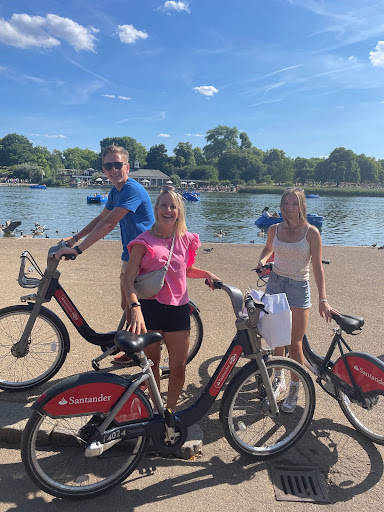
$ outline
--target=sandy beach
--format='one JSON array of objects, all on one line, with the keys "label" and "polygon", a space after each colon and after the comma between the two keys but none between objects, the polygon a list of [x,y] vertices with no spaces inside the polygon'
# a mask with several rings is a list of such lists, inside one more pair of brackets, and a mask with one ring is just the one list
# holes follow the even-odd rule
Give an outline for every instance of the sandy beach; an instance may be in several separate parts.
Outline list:
[{"label": "sandy beach", "polygon": [[[342,507],[343,501],[354,500],[354,510],[363,510],[369,505],[378,506],[384,496],[382,482],[384,447],[374,445],[354,432],[340,410],[337,403],[316,386],[317,404],[314,419],[308,432],[298,446],[282,456],[279,461],[319,466],[328,481],[334,511]],[[332,262],[325,266],[328,299],[331,305],[342,313],[363,316],[366,322],[360,336],[348,337],[348,341],[354,349],[380,355],[384,353],[383,339],[384,329],[382,322],[384,303],[384,251],[366,247],[332,247],[323,247],[323,256]],[[112,241],[101,241],[74,261],[62,262],[59,267],[62,274],[60,282],[91,326],[97,331],[114,330],[120,317],[118,278],[121,243]],[[227,295],[221,291],[212,291],[200,280],[189,280],[190,297],[200,306],[204,329],[203,347],[195,359],[188,367],[183,403],[187,404],[198,395],[198,390],[215,368],[219,357],[224,353],[235,332],[233,311]],[[218,243],[209,245],[204,243],[198,252],[196,265],[212,271],[224,281],[241,289],[257,288],[257,276],[253,270],[263,246],[258,244],[240,245]],[[19,288],[17,281],[21,251],[28,250],[44,270],[48,248],[55,243],[55,239],[0,238],[0,308],[20,303],[20,296],[34,291]],[[60,373],[49,383],[29,392],[15,393],[0,391],[0,401],[29,403],[45,389],[61,378],[72,374],[91,370],[90,361],[100,350],[86,343],[69,324],[63,312],[52,302],[46,306],[55,311],[67,326],[71,340],[71,351]],[[215,459],[230,465],[232,474],[249,467],[245,461],[241,462],[225,440],[218,418],[219,402],[208,416],[199,423],[205,435],[201,463]],[[308,336],[314,349],[320,354],[324,354],[333,333],[317,313],[317,291],[311,274],[312,303]],[[244,510],[250,510],[253,476],[249,474],[234,486],[241,497]],[[260,464],[257,470],[260,484],[266,484],[260,499],[267,504],[275,503],[265,464]],[[186,466],[181,469],[187,475],[190,468]],[[203,248],[212,248],[210,253],[204,253]],[[209,489],[202,490],[202,500]],[[165,474],[173,475],[169,467]],[[144,481],[143,490],[149,484]]]}]

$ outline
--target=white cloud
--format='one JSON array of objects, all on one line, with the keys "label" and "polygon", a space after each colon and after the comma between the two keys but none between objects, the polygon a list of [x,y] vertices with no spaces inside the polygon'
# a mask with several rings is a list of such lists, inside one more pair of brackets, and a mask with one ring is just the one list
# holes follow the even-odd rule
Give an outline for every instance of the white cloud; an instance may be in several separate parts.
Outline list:
[{"label": "white cloud", "polygon": [[137,30],[133,25],[119,25],[117,30],[117,34],[118,34],[121,42],[127,44],[134,44],[137,40],[142,39],[146,39],[150,36],[144,31]]},{"label": "white cloud", "polygon": [[215,88],[217,87],[211,86],[199,86],[193,88],[197,93],[210,97],[217,93],[218,93],[218,89]]},{"label": "white cloud", "polygon": [[51,14],[44,17],[40,16],[31,16],[27,14],[13,14],[9,22],[0,17],[0,42],[19,48],[29,48],[33,47],[50,48],[61,45],[61,40],[65,41],[77,51],[84,50],[95,51],[95,33],[99,31],[91,26],[86,28],[70,19]]},{"label": "white cloud", "polygon": [[190,14],[189,2],[181,1],[177,1],[169,0],[171,1],[166,1],[163,6],[163,9],[167,11],[175,11],[180,12],[185,11]]},{"label": "white cloud", "polygon": [[28,136],[32,137],[36,137],[53,138],[66,139],[67,137],[67,136],[60,134],[56,135],[44,134],[31,134]]},{"label": "white cloud", "polygon": [[128,100],[132,100],[132,98],[130,97],[122,96],[120,95],[116,96],[113,94],[102,94],[101,96],[106,98],[113,99]]},{"label": "white cloud", "polygon": [[196,134],[188,133],[187,132],[186,136],[195,137],[204,137],[204,135],[202,134],[194,133]]},{"label": "white cloud", "polygon": [[384,41],[378,41],[378,43],[375,48],[376,51],[371,51],[369,55],[370,60],[373,66],[380,67],[384,67]]},{"label": "white cloud", "polygon": [[357,62],[357,58],[354,56],[349,56],[347,60],[353,62]]},{"label": "white cloud", "polygon": [[171,137],[171,135],[163,133],[158,134],[158,137],[162,137],[167,138]]}]

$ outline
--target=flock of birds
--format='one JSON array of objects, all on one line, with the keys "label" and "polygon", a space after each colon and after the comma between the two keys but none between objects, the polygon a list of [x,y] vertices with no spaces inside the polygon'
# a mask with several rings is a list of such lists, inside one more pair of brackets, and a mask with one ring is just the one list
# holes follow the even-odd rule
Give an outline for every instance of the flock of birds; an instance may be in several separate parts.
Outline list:
[{"label": "flock of birds", "polygon": [[[21,221],[14,221],[8,220],[4,224],[0,224],[0,231],[6,236],[16,236],[16,233],[19,233],[20,238],[33,238],[37,236],[45,235],[45,238],[50,238],[46,232],[49,228],[46,226],[35,222],[34,228],[31,229],[31,234],[24,233],[24,230],[18,229],[21,224]],[[58,233],[58,231],[55,232]]]}]

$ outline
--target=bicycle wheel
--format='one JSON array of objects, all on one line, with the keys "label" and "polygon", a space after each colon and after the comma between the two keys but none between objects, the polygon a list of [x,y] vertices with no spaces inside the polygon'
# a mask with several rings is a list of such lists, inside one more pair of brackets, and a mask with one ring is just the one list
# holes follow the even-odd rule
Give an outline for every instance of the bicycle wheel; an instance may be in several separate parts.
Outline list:
[{"label": "bicycle wheel", "polygon": [[94,415],[60,418],[52,418],[38,411],[34,411],[26,426],[22,439],[21,446],[22,459],[27,473],[39,488],[52,495],[63,498],[76,499],[82,499],[96,496],[120,483],[135,469],[147,447],[149,440],[148,436],[139,436],[134,439],[120,441],[101,455],[87,458],[84,451],[87,441],[105,417],[101,415]]},{"label": "bicycle wheel", "polygon": [[229,444],[241,454],[263,459],[280,454],[292,447],[302,436],[308,427],[313,416],[315,405],[315,392],[313,383],[307,372],[296,361],[280,358],[271,358],[266,364],[271,384],[276,375],[276,371],[280,371],[280,376],[284,376],[286,384],[285,389],[282,389],[277,399],[278,406],[281,407],[288,394],[291,374],[299,380],[299,393],[295,411],[288,414],[280,411],[279,415],[275,417],[269,417],[269,404],[258,366],[255,362],[251,362],[238,372],[228,387],[224,396],[220,418],[223,424],[224,432]]},{"label": "bicycle wheel", "polygon": [[370,407],[366,409],[362,407],[359,403],[352,402],[344,393],[337,389],[338,397],[338,402],[342,411],[353,427],[374,442],[378,444],[384,445],[384,426],[383,422],[384,412],[384,395],[377,395],[369,398],[370,403]]},{"label": "bicycle wheel", "polygon": [[[191,329],[190,334],[189,349],[188,353],[187,364],[191,362],[198,352],[201,346],[203,337],[203,325],[198,311],[195,309],[191,312],[190,317]],[[162,375],[165,375],[169,374],[169,361],[168,352],[165,344],[162,342],[161,348],[161,352],[160,367]]]},{"label": "bicycle wheel", "polygon": [[69,347],[69,336],[66,328],[60,319],[46,308],[42,308],[34,324],[29,337],[27,353],[23,356],[17,356],[14,349],[24,331],[24,329],[31,314],[31,307],[27,305],[15,305],[0,310],[0,389],[11,390],[20,390],[32,388],[46,382],[57,373],[65,361]]}]

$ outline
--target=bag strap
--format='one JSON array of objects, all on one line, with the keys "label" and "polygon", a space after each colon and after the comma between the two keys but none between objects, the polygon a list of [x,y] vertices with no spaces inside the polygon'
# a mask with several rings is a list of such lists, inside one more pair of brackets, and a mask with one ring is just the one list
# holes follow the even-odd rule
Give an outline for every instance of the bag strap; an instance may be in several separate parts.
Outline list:
[{"label": "bag strap", "polygon": [[169,256],[167,262],[164,267],[166,270],[167,272],[170,262],[173,252],[174,245],[175,241],[175,233],[173,236],[172,244],[171,244]]}]

